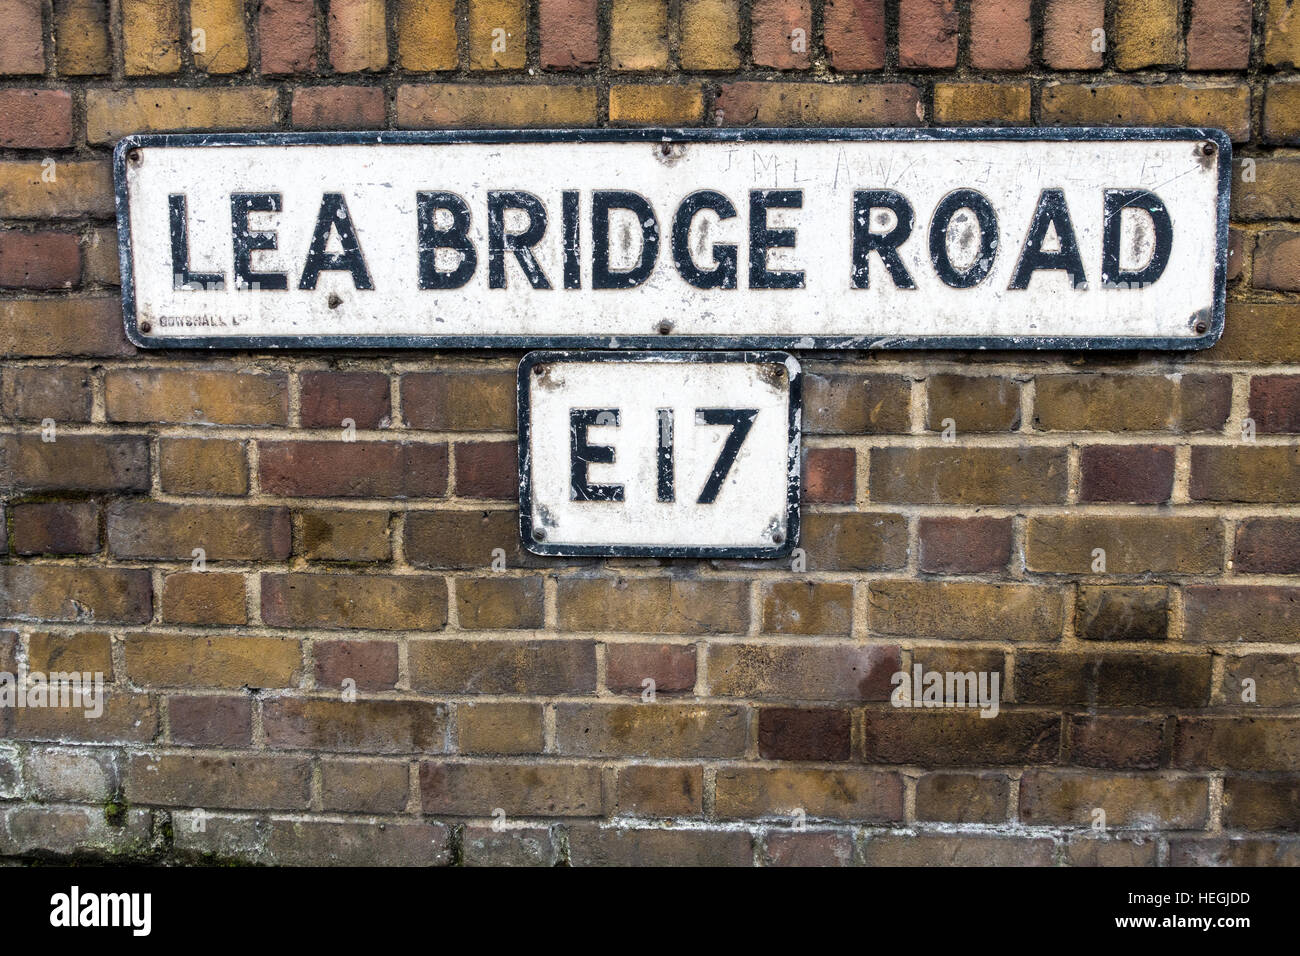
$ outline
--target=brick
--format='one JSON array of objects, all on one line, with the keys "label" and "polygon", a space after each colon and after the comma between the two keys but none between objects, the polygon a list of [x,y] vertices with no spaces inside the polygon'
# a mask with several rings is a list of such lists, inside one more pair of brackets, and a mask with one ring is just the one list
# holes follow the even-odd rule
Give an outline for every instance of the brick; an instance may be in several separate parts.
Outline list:
[{"label": "brick", "polygon": [[82,238],[83,279],[84,283],[116,286],[120,285],[120,267],[117,232],[115,228],[96,228]]},{"label": "brick", "polygon": [[264,573],[261,582],[262,618],[268,625],[276,627],[309,627],[327,629],[352,628],[382,630],[440,630],[445,626],[447,615],[446,585],[444,579],[413,575]]},{"label": "brick", "polygon": [[766,836],[763,859],[764,866],[819,867],[841,867],[853,865],[854,845],[851,833],[836,831],[788,831],[772,830]]},{"label": "brick", "polygon": [[455,0],[397,0],[397,56],[400,67],[405,70],[423,72],[454,70],[458,64]]},{"label": "brick", "polygon": [[270,856],[276,865],[343,866],[381,865],[387,867],[422,867],[447,865],[450,860],[450,830],[442,824],[396,820],[377,826],[369,822],[354,823],[319,820],[277,820],[272,823],[267,843]]},{"label": "brick", "polygon": [[11,288],[44,289],[72,288],[80,283],[81,269],[81,256],[77,236],[71,233],[2,231],[0,235],[0,287]]},{"label": "brick", "polygon": [[979,834],[939,834],[901,835],[882,833],[870,836],[864,848],[864,859],[867,866],[933,866],[1044,867],[1054,865],[1055,842],[1048,837],[1018,836],[1011,837]]},{"label": "brick", "polygon": [[1285,518],[1252,518],[1239,521],[1236,531],[1233,561],[1234,570],[1243,573],[1270,573],[1293,574],[1300,573],[1300,520]]},{"label": "brick", "polygon": [[719,71],[736,69],[740,64],[740,42],[739,5],[732,0],[681,0],[679,30],[680,35],[678,55],[681,68],[688,71]]},{"label": "brick", "polygon": [[1101,431],[1221,431],[1230,410],[1231,384],[1226,376],[1206,375],[1144,376],[1084,373],[1040,376],[1036,382],[1034,424],[1036,429],[1050,431],[1096,430]]},{"label": "brick", "polygon": [[149,451],[147,439],[142,436],[118,435],[66,435],[58,437],[56,441],[46,442],[37,434],[0,436],[0,486],[13,490],[51,491],[56,490],[112,491],[121,492],[148,490]]},{"label": "brick", "polygon": [[106,143],[115,141],[130,133],[200,130],[257,130],[275,126],[277,114],[275,89],[236,87],[196,89],[177,88],[91,89],[86,92],[87,140],[91,143]]},{"label": "brick", "polygon": [[500,500],[514,500],[518,494],[518,448],[515,441],[501,442],[458,442],[455,447],[455,492],[458,497]]},{"label": "brick", "polygon": [[232,748],[247,747],[251,744],[252,730],[252,713],[251,700],[243,697],[205,696],[174,696],[168,698],[168,711],[172,742],[176,744]]},{"label": "brick", "polygon": [[860,434],[905,433],[910,430],[910,384],[905,377],[897,375],[860,375],[806,372],[803,380],[805,419],[804,426],[807,434]]},{"label": "brick", "polygon": [[411,688],[421,691],[450,694],[508,694],[553,695],[594,693],[596,685],[595,645],[592,641],[563,639],[529,640],[464,640],[441,639],[411,643],[408,650]]},{"label": "brick", "polygon": [[1066,489],[1067,465],[1064,449],[1039,447],[899,447],[873,448],[870,463],[870,496],[873,501],[883,503],[952,504],[1046,504],[1064,502]]},{"label": "brick", "polygon": [[[1082,515],[1031,517],[1026,524],[1025,568],[1036,572],[1085,574],[1094,573],[1117,574],[1171,573],[1179,574],[1211,573],[1222,569],[1223,530],[1218,518],[1140,517],[1117,517],[1090,514]],[[1094,571],[1095,549],[1104,550],[1105,571]]]},{"label": "brick", "polygon": [[543,626],[544,614],[543,582],[540,577],[522,578],[491,577],[472,579],[457,579],[456,589],[459,626],[465,630],[485,630],[539,628]]},{"label": "brick", "polygon": [[146,743],[156,736],[158,725],[158,713],[154,702],[144,695],[130,695],[106,690],[99,700],[102,704],[102,713],[97,718],[88,718],[85,700],[70,706],[25,707],[14,711],[12,732],[8,736],[21,740],[46,740],[62,743]]},{"label": "brick", "polygon": [[1133,70],[1154,67],[1175,67],[1181,65],[1183,53],[1180,0],[1118,0],[1111,34],[1115,64],[1120,70]]},{"label": "brick", "polygon": [[899,50],[899,66],[906,68],[950,68],[957,65],[959,14],[955,0],[900,0],[898,36]]},{"label": "brick", "polygon": [[1193,0],[1186,40],[1188,70],[1244,70],[1249,66],[1253,12],[1253,0]]},{"label": "brick", "polygon": [[145,810],[129,809],[118,820],[119,825],[108,822],[103,807],[67,807],[30,806],[14,808],[7,813],[8,845],[13,855],[56,856],[65,858],[108,857],[138,858],[146,852],[151,834],[151,814]]},{"label": "brick", "polygon": [[754,0],[751,9],[751,55],[754,65],[779,69],[807,69],[810,64],[810,48],[812,41],[812,14],[810,0]]},{"label": "brick", "polygon": [[658,702],[654,703],[602,703],[558,703],[555,708],[557,750],[560,754],[584,756],[633,756],[655,758],[677,758],[738,757],[743,755],[748,735],[745,706],[730,705]]},{"label": "brick", "polygon": [[1292,303],[1229,303],[1224,334],[1216,345],[1203,353],[1206,358],[1215,361],[1248,361],[1271,364],[1300,362],[1300,340],[1295,339],[1294,332],[1300,322],[1300,307]]},{"label": "brick", "polygon": [[1168,501],[1172,494],[1174,475],[1174,449],[1168,446],[1124,445],[1090,445],[1080,449],[1081,479],[1079,497],[1083,502],[1130,502],[1144,504],[1160,504]]},{"label": "brick", "polygon": [[848,583],[790,581],[771,584],[763,591],[763,631],[768,633],[787,634],[821,634],[844,635],[850,632],[852,619],[853,585]]},{"label": "brick", "polygon": [[151,560],[190,560],[194,548],[203,548],[205,560],[283,560],[290,554],[291,532],[289,510],[278,507],[230,507],[199,505],[175,505],[142,500],[120,500],[112,503],[107,512],[107,539],[110,551],[117,557]]},{"label": "brick", "polygon": [[1201,707],[1209,702],[1211,659],[1207,654],[1163,655],[1121,652],[1079,654],[1054,651],[1022,651],[1016,655],[1016,699],[1018,703],[1110,707],[1140,706],[1163,707]]},{"label": "brick", "polygon": [[745,830],[720,830],[606,827],[584,824],[569,829],[570,861],[572,866],[653,867],[695,867],[752,866],[752,838]]},{"label": "brick", "polygon": [[301,648],[296,639],[248,636],[193,636],[157,634],[130,634],[125,637],[127,672],[132,683],[143,686],[238,688],[282,688],[297,685],[301,667]]},{"label": "brick", "polygon": [[875,823],[901,821],[903,817],[903,789],[901,777],[896,773],[847,768],[832,770],[731,766],[718,769],[716,776],[715,814],[722,819],[788,818],[800,810],[809,818]]},{"label": "brick", "polygon": [[1278,839],[1227,837],[1199,838],[1173,838],[1169,842],[1169,866],[1296,866],[1300,861],[1300,841]]},{"label": "brick", "polygon": [[388,761],[326,758],[321,761],[321,779],[322,805],[325,810],[376,813],[402,813],[407,809],[410,793],[410,774],[408,764]]},{"label": "brick", "polygon": [[117,298],[60,298],[54,300],[12,299],[0,302],[0,345],[7,357],[120,356],[133,354],[135,350],[125,338],[120,302]]},{"label": "brick", "polygon": [[510,827],[500,830],[490,827],[466,826],[462,832],[461,844],[462,864],[467,867],[491,866],[532,867],[549,867],[557,865],[558,852],[551,831],[545,827]]},{"label": "brick", "polygon": [[288,383],[284,373],[249,373],[197,369],[150,369],[110,369],[105,375],[105,399],[107,419],[121,422],[274,425],[288,424]]},{"label": "brick", "polygon": [[1248,140],[1250,133],[1250,89],[1243,84],[1200,84],[1164,83],[1149,85],[1133,85],[1117,83],[1078,84],[1074,83],[1047,83],[1041,93],[1041,118],[1044,125],[1101,125],[1122,126],[1172,124],[1219,127],[1225,129],[1236,143]]},{"label": "brick", "polygon": [[314,0],[264,0],[259,9],[258,32],[260,40],[261,72],[266,75],[301,73],[315,70],[317,32]]},{"label": "brick", "polygon": [[1032,33],[1030,18],[1030,0],[973,0],[971,5],[970,44],[970,63],[976,69],[1017,70],[1026,68],[1029,64]]},{"label": "brick", "polygon": [[99,218],[113,216],[113,197],[111,171],[107,163],[96,161],[63,160],[54,164],[52,181],[49,175],[51,167],[41,162],[17,161],[0,162],[0,215],[8,220],[74,218],[86,215]]},{"label": "brick", "polygon": [[921,580],[873,580],[869,586],[868,628],[874,637],[919,637],[948,640],[1002,640],[1044,642],[1059,640],[1063,624],[1063,602],[1060,593],[1049,587],[1027,584]]},{"label": "brick", "polygon": [[90,554],[99,551],[99,504],[91,501],[65,501],[23,503],[12,505],[12,527],[15,553],[28,555],[37,554]]},{"label": "brick", "polygon": [[0,0],[0,22],[4,22],[6,30],[5,41],[0,48],[0,75],[42,74],[45,70],[44,43],[44,31],[42,17],[42,4],[37,0]]},{"label": "brick", "polygon": [[703,770],[700,766],[666,765],[629,765],[618,770],[614,814],[650,818],[698,817],[702,814]]},{"label": "brick", "polygon": [[162,619],[165,623],[199,625],[243,625],[248,623],[243,575],[204,571],[171,573],[164,578],[162,597]]},{"label": "brick", "polygon": [[35,632],[28,635],[28,667],[32,670],[50,675],[56,672],[77,672],[103,675],[104,680],[112,680],[114,673],[110,638],[107,633],[95,633],[58,634]]},{"label": "brick", "polygon": [[690,645],[619,642],[606,644],[605,683],[610,692],[639,695],[646,689],[642,683],[647,680],[654,681],[654,694],[692,692],[696,682],[696,647]]},{"label": "brick", "polygon": [[1300,433],[1300,376],[1264,375],[1251,377],[1249,396],[1249,413],[1260,433]]},{"label": "brick", "polygon": [[78,76],[108,74],[112,69],[112,57],[109,42],[109,3],[105,0],[55,0],[54,6],[55,61],[58,72],[65,76]]},{"label": "brick", "polygon": [[527,0],[469,0],[467,30],[470,69],[476,70],[523,69],[527,60]]},{"label": "brick", "polygon": [[1069,762],[1074,765],[1125,770],[1156,769],[1161,763],[1164,717],[1088,715],[1074,715],[1069,718]]},{"label": "brick", "polygon": [[758,730],[759,755],[765,759],[821,761],[844,761],[849,759],[851,743],[851,715],[849,711],[825,708],[773,708],[759,709]]},{"label": "brick", "polygon": [[237,440],[169,437],[159,439],[159,465],[162,489],[173,494],[233,496],[247,495],[249,488],[248,468],[244,443]]},{"label": "brick", "polygon": [[1240,706],[1253,707],[1259,705],[1270,707],[1293,706],[1300,704],[1300,658],[1290,654],[1249,654],[1242,657],[1226,657],[1223,678],[1220,688],[1223,702],[1228,706]]},{"label": "brick", "polygon": [[1229,774],[1224,780],[1223,801],[1223,823],[1228,829],[1300,831],[1300,778],[1292,774],[1282,778],[1262,779]]},{"label": "brick", "polygon": [[1286,68],[1300,67],[1300,16],[1292,4],[1282,0],[1266,0],[1264,25],[1264,60],[1267,65]]},{"label": "brick", "polygon": [[543,705],[537,703],[515,702],[471,702],[457,703],[456,715],[458,752],[468,754],[541,754],[544,748]]},{"label": "brick", "polygon": [[[832,84],[805,82],[738,81],[722,85],[715,102],[713,122],[721,126],[821,126],[842,125],[865,126],[914,126],[920,122],[923,114],[917,87],[904,83],[858,84]],[[810,384],[805,375],[805,389]]]},{"label": "brick", "polygon": [[386,511],[306,511],[301,513],[300,536],[297,543],[303,556],[310,560],[347,561],[353,562],[388,561],[391,556],[390,514]]},{"label": "brick", "polygon": [[516,430],[516,375],[511,372],[465,370],[406,373],[401,378],[401,391],[403,418],[408,427],[437,431],[465,432],[512,431]]},{"label": "brick", "polygon": [[1300,291],[1300,231],[1288,229],[1274,229],[1257,234],[1253,261],[1252,285],[1257,288],[1281,291]]},{"label": "brick", "polygon": [[121,0],[124,69],[127,76],[170,74],[178,73],[181,67],[180,42],[181,25],[179,0]]},{"label": "brick", "polygon": [[1177,720],[1171,761],[1174,767],[1188,769],[1208,768],[1220,770],[1279,771],[1294,772],[1300,753],[1300,717],[1204,717],[1180,716]]},{"label": "brick", "polygon": [[856,451],[852,448],[816,448],[804,448],[802,495],[804,503],[852,504],[856,498],[856,478],[857,462]]},{"label": "brick", "polygon": [[59,748],[32,748],[27,755],[25,767],[29,790],[32,796],[43,801],[64,801],[108,803],[117,787],[118,772],[113,752],[74,752]]},{"label": "brick", "polygon": [[1250,445],[1246,446],[1193,446],[1191,454],[1191,472],[1189,495],[1194,500],[1276,503],[1300,501],[1300,447]]},{"label": "brick", "polygon": [[328,9],[328,19],[330,62],[335,71],[341,73],[382,70],[388,65],[388,58],[384,0],[332,0]]},{"label": "brick", "polygon": [[851,513],[811,514],[805,513],[802,518],[800,542],[809,570],[881,570],[901,568],[906,561],[907,543],[907,524],[904,516],[887,513]]},{"label": "brick", "polygon": [[1245,182],[1240,173],[1234,178],[1232,194],[1232,217],[1240,221],[1255,221],[1281,219],[1300,219],[1300,198],[1296,192],[1300,187],[1300,161],[1287,157],[1260,157],[1254,160],[1254,181]]},{"label": "brick", "polygon": [[1275,643],[1300,643],[1300,588],[1272,586],[1193,585],[1184,588],[1184,640],[1200,643],[1258,642]]},{"label": "brick", "polygon": [[1246,264],[1250,257],[1249,248],[1253,250],[1253,238],[1248,238],[1242,229],[1235,227],[1230,227],[1229,233],[1227,275],[1227,282],[1232,283],[1240,279],[1245,273]]},{"label": "brick", "polygon": [[510,816],[585,817],[602,815],[603,809],[601,769],[598,765],[576,764],[552,760],[544,763],[425,761],[420,763],[419,774],[423,809],[425,813],[480,817],[491,816],[497,807]]},{"label": "brick", "polygon": [[69,92],[58,90],[24,89],[7,89],[0,92],[0,148],[53,149],[71,146],[73,141],[72,118],[72,99]]},{"label": "brick", "polygon": [[125,790],[126,799],[131,804],[216,809],[307,809],[310,802],[311,778],[311,759],[294,756],[256,756],[228,755],[216,756],[182,753],[133,754],[128,763]]},{"label": "brick", "polygon": [[846,72],[877,70],[885,66],[887,32],[884,0],[827,0],[823,11],[824,27],[824,43],[834,69]]},{"label": "brick", "polygon": [[381,87],[339,87],[306,87],[295,90],[292,99],[291,119],[294,127],[305,129],[381,129],[386,125],[384,91]]},{"label": "brick", "polygon": [[540,62],[543,67],[554,69],[585,69],[597,66],[599,62],[597,0],[539,0],[538,9],[540,44]]},{"label": "brick", "polygon": [[358,429],[374,429],[388,426],[391,410],[388,376],[381,372],[364,372],[313,371],[302,373],[300,380],[300,424],[307,428],[342,428],[344,419],[352,419]]},{"label": "brick", "polygon": [[195,64],[198,69],[214,74],[242,73],[249,65],[248,43],[244,22],[244,5],[242,0],[190,0],[190,19],[192,30],[203,30],[203,50],[195,49],[195,42],[191,43]]},{"label": "brick", "polygon": [[749,616],[747,583],[738,581],[616,578],[612,579],[561,579],[557,588],[558,625],[562,630],[684,634],[709,633],[739,633],[746,629]]},{"label": "brick", "polygon": [[1105,826],[1141,829],[1200,829],[1206,825],[1209,809],[1208,780],[1204,778],[1168,777],[1151,775],[1082,773],[1065,770],[1030,770],[1022,776],[1020,790],[1020,819],[1029,825],[1093,825],[1095,810],[1105,811]]},{"label": "brick", "polygon": [[897,645],[814,644],[782,645],[765,642],[748,644],[712,644],[709,649],[708,677],[711,694],[715,696],[789,700],[863,701],[884,700],[889,697],[891,676],[899,670],[901,657]]},{"label": "brick", "polygon": [[1267,84],[1265,95],[1263,121],[1263,138],[1266,143],[1294,143],[1300,140],[1300,82],[1274,81]]},{"label": "brick", "polygon": [[1043,58],[1047,66],[1056,69],[1088,70],[1102,68],[1104,59],[1103,48],[1098,45],[1096,31],[1105,30],[1105,0],[1047,0],[1043,15]]},{"label": "brick", "polygon": [[924,774],[916,782],[916,815],[918,820],[957,823],[983,823],[994,824],[1006,822],[1008,813],[1010,785],[1009,779],[1004,774],[984,772],[975,773],[938,772]]},{"label": "brick", "polygon": [[261,487],[264,493],[297,497],[337,497],[416,498],[443,497],[446,493],[448,457],[446,444],[368,441],[273,441],[259,443],[259,470]]},{"label": "brick", "polygon": [[549,86],[514,84],[460,84],[451,85],[398,86],[396,97],[397,126],[401,128],[453,127],[486,128],[590,126],[596,122],[597,98],[595,87],[581,86]]},{"label": "brick", "polygon": [[263,703],[263,724],[268,748],[304,749],[373,754],[384,753],[436,753],[445,751],[448,716],[447,705],[405,700],[367,700],[309,699],[281,697]]},{"label": "brick", "polygon": [[531,560],[523,551],[520,543],[519,520],[517,511],[484,511],[475,509],[464,511],[429,511],[411,512],[406,517],[404,547],[407,560],[416,566],[425,567],[481,570],[490,567],[496,550],[504,551],[507,567],[527,566]]},{"label": "brick", "polygon": [[1031,119],[1032,88],[1029,84],[1006,83],[971,83],[937,82],[934,91],[934,118],[936,122],[957,125],[969,124],[990,125],[1026,125]]},{"label": "brick", "polygon": [[976,712],[889,709],[868,709],[864,715],[861,759],[869,763],[932,766],[989,766],[1055,763],[1059,761],[1061,715],[1041,711],[1003,710],[996,719],[985,719]]},{"label": "brick", "polygon": [[313,647],[316,686],[323,690],[337,690],[343,687],[345,681],[352,681],[355,689],[373,691],[395,689],[399,675],[399,659],[398,644],[390,641],[354,641],[331,640],[315,642]]},{"label": "brick", "polygon": [[704,114],[703,88],[697,85],[657,84],[620,84],[610,87],[609,116],[611,124],[620,125],[650,124],[669,125],[697,125],[702,122]]},{"label": "brick", "polygon": [[150,573],[146,570],[50,565],[11,565],[0,568],[0,617],[26,620],[137,623],[147,622],[152,616]]},{"label": "brick", "polygon": [[919,523],[919,547],[918,568],[924,572],[957,574],[998,572],[1006,569],[1011,557],[1012,541],[1012,520],[1008,518],[975,517],[969,518],[947,517],[923,517]]},{"label": "brick", "polygon": [[1075,636],[1084,640],[1115,641],[1141,641],[1164,640],[1168,633],[1169,601],[1168,589],[1161,587],[1084,586],[1079,587],[1076,607]]},{"label": "brick", "polygon": [[1008,685],[1006,667],[1006,656],[1002,650],[958,645],[929,645],[913,647],[911,651],[912,669],[908,679],[915,680],[916,667],[920,666],[923,675],[929,671],[936,671],[942,674],[961,674],[964,682],[966,674],[974,672],[976,681],[983,675],[987,675],[986,681],[996,676],[1000,695]]},{"label": "brick", "polygon": [[668,29],[668,7],[659,0],[613,0],[610,9],[609,46],[610,64],[614,70],[645,70],[664,69],[669,66]]}]

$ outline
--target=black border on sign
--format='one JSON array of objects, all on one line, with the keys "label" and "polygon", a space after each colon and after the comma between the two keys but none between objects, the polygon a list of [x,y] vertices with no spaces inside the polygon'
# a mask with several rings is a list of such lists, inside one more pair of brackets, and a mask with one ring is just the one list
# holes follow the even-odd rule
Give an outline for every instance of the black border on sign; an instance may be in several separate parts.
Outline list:
[{"label": "black border on sign", "polygon": [[[524,548],[535,554],[549,556],[580,556],[737,559],[776,558],[787,556],[797,544],[800,528],[802,370],[797,358],[780,351],[565,351],[531,351],[519,362],[517,397],[519,438],[518,445],[520,532]],[[782,544],[769,547],[702,547],[551,544],[534,540],[531,510],[530,405],[531,371],[538,364],[581,364],[590,362],[609,363],[687,363],[716,364],[731,363],[764,364],[795,365],[788,381],[789,391],[787,447],[786,537]]]},{"label": "black border on sign", "polygon": [[[436,349],[483,348],[516,349],[541,348],[902,350],[907,349],[984,350],[1196,350],[1212,346],[1222,334],[1225,316],[1232,145],[1228,134],[1220,129],[1188,127],[976,127],[968,128],[699,128],[376,131],[362,132],[139,134],[125,137],[115,147],[113,160],[123,308],[127,338],[141,348],[217,348],[245,350],[291,348],[432,348]],[[138,331],[134,297],[130,222],[126,178],[127,153],[136,148],[200,146],[403,145],[463,143],[503,144],[549,142],[782,142],[857,141],[915,142],[952,140],[1015,141],[1211,141],[1220,153],[1213,310],[1204,335],[1182,337],[969,336],[850,336],[746,335],[577,336],[547,335],[496,336],[354,335],[260,336],[142,336]]]}]

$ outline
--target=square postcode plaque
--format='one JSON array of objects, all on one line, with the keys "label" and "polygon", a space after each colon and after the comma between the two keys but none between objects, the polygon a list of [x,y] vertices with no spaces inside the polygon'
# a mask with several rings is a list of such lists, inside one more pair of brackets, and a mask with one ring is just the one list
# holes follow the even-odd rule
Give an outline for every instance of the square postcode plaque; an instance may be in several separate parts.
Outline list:
[{"label": "square postcode plaque", "polygon": [[786,555],[797,541],[800,482],[800,366],[792,356],[779,352],[554,352],[531,352],[520,362],[518,378],[520,517],[524,546],[537,554],[756,558]]}]

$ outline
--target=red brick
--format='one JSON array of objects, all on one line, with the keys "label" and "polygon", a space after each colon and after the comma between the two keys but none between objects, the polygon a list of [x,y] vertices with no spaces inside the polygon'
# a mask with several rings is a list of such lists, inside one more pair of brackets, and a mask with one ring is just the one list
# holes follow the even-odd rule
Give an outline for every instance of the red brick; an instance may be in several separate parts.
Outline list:
[{"label": "red brick", "polygon": [[888,709],[868,709],[864,714],[861,758],[868,763],[911,764],[926,766],[990,766],[1059,762],[1061,714],[1040,711],[1002,710],[996,719],[984,719],[977,711]]},{"label": "red brick", "polygon": [[1300,433],[1300,376],[1265,375],[1252,377],[1250,384],[1249,403],[1249,413],[1259,433]]},{"label": "red brick", "polygon": [[1187,48],[1187,65],[1189,70],[1245,70],[1249,63],[1253,10],[1252,0],[1193,0],[1190,23],[1186,38]]},{"label": "red brick", "polygon": [[1233,565],[1238,573],[1270,573],[1293,574],[1300,573],[1300,520],[1292,518],[1265,518],[1242,519],[1237,525]]},{"label": "red brick", "polygon": [[1257,288],[1280,291],[1300,291],[1300,231],[1289,229],[1272,229],[1258,234],[1252,276],[1252,285]]},{"label": "red brick", "polygon": [[503,442],[457,442],[455,446],[455,492],[458,497],[505,500],[512,500],[518,498],[518,453],[516,441]]},{"label": "red brick", "polygon": [[1030,0],[971,0],[970,62],[976,69],[1019,70],[1028,67],[1032,40],[1030,17]]},{"label": "red brick", "polygon": [[13,533],[15,554],[90,554],[99,550],[99,504],[91,501],[50,502],[19,503],[12,506]]},{"label": "red brick", "polygon": [[809,66],[812,40],[812,18],[810,0],[752,0],[752,58],[755,65],[783,69],[805,69]]},{"label": "red brick", "polygon": [[0,75],[41,74],[45,69],[44,46],[44,33],[41,0],[0,0],[0,23],[4,24],[5,35],[0,47]]},{"label": "red brick", "polygon": [[305,749],[363,753],[438,753],[444,750],[448,716],[447,705],[407,700],[355,700],[277,697],[263,704],[263,723],[268,748]]},{"label": "red brick", "polygon": [[764,708],[759,711],[758,734],[760,756],[766,759],[819,761],[848,761],[850,754],[851,716],[848,710],[824,708],[807,709],[795,708]]},{"label": "red brick", "polygon": [[318,641],[314,647],[316,685],[323,690],[339,690],[345,680],[352,680],[357,690],[392,690],[398,679],[398,647],[396,643],[385,641]]},{"label": "red brick", "polygon": [[901,67],[952,68],[957,63],[959,15],[955,0],[900,0],[899,27],[899,62]]},{"label": "red brick", "polygon": [[959,574],[1004,571],[1010,559],[1012,543],[1012,522],[1010,518],[975,517],[971,518],[928,517],[920,519],[919,530],[920,542],[919,569],[926,572]]},{"label": "red brick", "polygon": [[1112,501],[1157,504],[1168,501],[1172,493],[1174,473],[1174,448],[1165,446],[1096,445],[1082,447],[1080,454],[1081,479],[1080,500],[1090,502]]},{"label": "red brick", "polygon": [[599,60],[597,0],[539,0],[538,11],[540,42],[540,62],[543,67],[557,69],[582,69],[596,66]]},{"label": "red brick", "polygon": [[694,691],[696,679],[696,648],[692,645],[633,643],[619,643],[606,644],[606,687],[614,693],[642,694],[644,681],[648,678],[654,681],[655,693],[677,693]]},{"label": "red brick", "polygon": [[292,123],[294,127],[306,129],[382,129],[386,126],[384,92],[383,87],[303,87],[294,91],[292,103]]},{"label": "red brick", "polygon": [[1095,49],[1094,32],[1105,28],[1105,0],[1048,0],[1044,12],[1043,41],[1043,59],[1048,66],[1057,69],[1098,69],[1103,66],[1104,55],[1101,49]]},{"label": "red brick", "polygon": [[260,481],[263,492],[278,495],[310,497],[351,497],[406,498],[442,497],[446,494],[447,472],[447,446],[443,444],[420,444],[401,442],[290,441],[260,443]]},{"label": "red brick", "polygon": [[852,504],[856,498],[856,451],[851,448],[808,448],[804,450],[803,500],[808,503]]},{"label": "red brick", "polygon": [[252,728],[252,707],[250,698],[217,696],[175,696],[167,699],[172,742],[179,744],[212,747],[246,747],[251,744]]},{"label": "red brick", "polygon": [[1171,762],[1173,767],[1183,769],[1222,769],[1293,772],[1300,763],[1300,718],[1289,716],[1248,716],[1216,717],[1180,716],[1177,720]]},{"label": "red brick", "polygon": [[789,832],[774,829],[768,833],[765,843],[764,865],[771,866],[814,867],[840,867],[852,865],[854,853],[853,835],[839,831],[817,831],[809,830]]},{"label": "red brick", "polygon": [[25,366],[0,369],[0,417],[38,422],[50,417],[59,422],[89,422],[93,405],[92,375],[88,369],[72,367]]},{"label": "red brick", "polygon": [[846,72],[877,70],[885,67],[886,37],[885,0],[827,0],[824,10],[824,42],[834,68]]},{"label": "red brick", "polygon": [[1074,715],[1069,718],[1069,763],[1082,766],[1129,770],[1156,769],[1160,763],[1165,717],[1085,715]]},{"label": "red brick", "polygon": [[303,373],[300,382],[300,424],[308,428],[341,428],[344,419],[352,419],[357,429],[374,429],[388,426],[391,412],[388,376],[381,372],[345,372],[320,371]]},{"label": "red brick", "polygon": [[1209,654],[1166,654],[1115,652],[1078,654],[1065,652],[1021,650],[1017,653],[1015,667],[1016,679],[1015,700],[1019,703],[1107,707],[1147,706],[1152,707],[1203,707],[1209,702],[1211,662]]},{"label": "red brick", "polygon": [[310,72],[315,69],[317,33],[315,6],[314,0],[263,0],[259,13],[258,31],[260,42],[262,72],[269,75]]},{"label": "red brick", "polygon": [[1300,643],[1300,588],[1277,586],[1190,585],[1184,589],[1184,639],[1191,642],[1206,643],[1266,642],[1273,643]]},{"label": "red brick", "polygon": [[40,149],[62,148],[72,145],[72,98],[68,92],[52,90],[8,89],[0,91],[0,147],[9,148]]},{"label": "red brick", "polygon": [[72,233],[0,231],[0,286],[11,288],[47,289],[70,288],[80,283],[81,254],[77,236]]}]

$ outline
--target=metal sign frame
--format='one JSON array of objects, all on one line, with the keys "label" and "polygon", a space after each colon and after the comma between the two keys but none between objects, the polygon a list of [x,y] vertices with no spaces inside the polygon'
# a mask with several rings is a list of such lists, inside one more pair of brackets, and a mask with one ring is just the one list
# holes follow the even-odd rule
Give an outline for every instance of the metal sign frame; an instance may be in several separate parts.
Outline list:
[{"label": "metal sign frame", "polygon": [[797,361],[789,375],[789,405],[787,429],[786,535],[782,542],[768,547],[650,546],[624,545],[564,545],[535,540],[532,518],[530,408],[529,393],[535,365],[550,363],[607,363],[640,362],[714,364],[733,363],[778,364],[789,368],[788,353],[776,351],[619,351],[533,351],[524,356],[518,366],[517,404],[519,437],[518,456],[520,531],[523,545],[531,553],[546,556],[571,556],[741,559],[776,558],[787,556],[797,544],[800,530],[801,464],[802,370]]},{"label": "metal sign frame", "polygon": [[[139,348],[184,349],[202,348],[244,350],[296,348],[401,349],[509,349],[550,348],[708,349],[931,350],[1193,350],[1211,347],[1224,331],[1232,141],[1221,129],[1186,127],[1048,127],[974,128],[699,128],[387,131],[381,132],[140,134],[124,137],[115,148],[113,160],[123,308],[127,338]],[[209,336],[180,337],[141,335],[137,325],[126,168],[133,149],[149,147],[295,145],[407,145],[462,143],[501,144],[550,142],[709,143],[866,141],[879,142],[914,142],[954,140],[1022,142],[1039,141],[1209,141],[1219,153],[1213,310],[1202,334],[1186,337],[961,336],[908,336],[692,335],[473,336],[405,335],[379,336],[335,335],[221,337]]]}]

